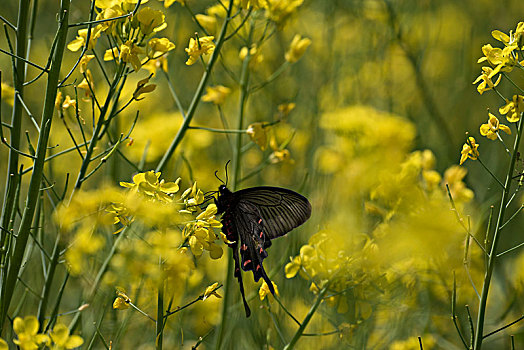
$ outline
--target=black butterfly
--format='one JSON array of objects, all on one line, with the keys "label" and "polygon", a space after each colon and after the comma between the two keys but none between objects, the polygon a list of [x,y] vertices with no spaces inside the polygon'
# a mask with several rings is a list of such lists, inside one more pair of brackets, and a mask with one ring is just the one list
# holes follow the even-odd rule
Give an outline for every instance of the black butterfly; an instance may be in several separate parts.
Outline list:
[{"label": "black butterfly", "polygon": [[[234,275],[238,280],[247,318],[251,312],[245,298],[241,272],[240,268],[245,271],[252,271],[256,283],[262,276],[273,295],[275,293],[273,285],[266,273],[263,266],[263,261],[268,255],[266,250],[271,244],[271,240],[284,235],[305,222],[311,216],[311,205],[305,197],[289,189],[265,186],[248,188],[234,192],[230,191],[223,183],[218,190],[218,198],[214,198],[217,206],[217,214],[223,214],[221,220],[223,226],[222,230],[231,243],[227,244],[233,249],[233,256],[235,264],[235,270]],[[239,251],[241,258],[239,262]]]}]

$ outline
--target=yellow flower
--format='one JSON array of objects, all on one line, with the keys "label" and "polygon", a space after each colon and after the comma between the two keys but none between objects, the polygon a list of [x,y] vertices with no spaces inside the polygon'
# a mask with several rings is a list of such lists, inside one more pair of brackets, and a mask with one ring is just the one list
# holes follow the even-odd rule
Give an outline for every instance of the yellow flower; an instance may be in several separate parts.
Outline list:
[{"label": "yellow flower", "polygon": [[286,51],[285,58],[287,62],[293,63],[297,62],[311,44],[311,40],[308,38],[303,38],[298,34],[294,36],[294,37],[287,52]]},{"label": "yellow flower", "polygon": [[4,339],[0,338],[0,350],[9,350],[8,345],[6,341]]},{"label": "yellow flower", "polygon": [[291,103],[280,104],[277,108],[280,115],[280,117],[286,117],[291,111],[295,109],[296,105],[295,103],[291,102]]},{"label": "yellow flower", "polygon": [[271,20],[281,25],[295,12],[298,7],[302,5],[303,0],[265,0],[265,7],[267,11],[266,16]]},{"label": "yellow flower", "polygon": [[67,109],[71,107],[74,109],[76,108],[76,100],[72,99],[68,94],[62,104],[62,109],[66,110]]},{"label": "yellow flower", "polygon": [[80,336],[76,335],[71,335],[68,327],[62,324],[57,324],[53,329],[50,334],[50,336],[54,344],[52,348],[54,350],[73,349],[81,346],[85,342]]},{"label": "yellow flower", "polygon": [[165,38],[154,38],[150,40],[149,40],[147,48],[148,48],[148,53],[147,54],[149,58],[156,59],[175,48],[175,44],[169,41],[169,39]]},{"label": "yellow flower", "polygon": [[[78,34],[76,38],[67,45],[67,48],[71,51],[75,52],[82,48],[85,44],[87,39],[88,28],[78,30]],[[89,50],[93,49],[96,44],[97,40],[100,36],[102,31],[102,26],[98,25],[97,27],[91,29],[91,33],[87,49]]]},{"label": "yellow flower", "polygon": [[185,0],[161,0],[159,1],[164,1],[164,7],[167,8],[169,7],[176,2],[180,2],[179,3],[184,6],[185,4]]},{"label": "yellow flower", "polygon": [[142,65],[142,68],[148,70],[150,74],[156,74],[157,69],[160,69],[167,73],[168,68],[167,63],[167,59],[165,55],[162,56],[156,59],[152,59],[148,60],[145,64]]},{"label": "yellow flower", "polygon": [[518,95],[514,95],[511,102],[506,99],[506,105],[499,109],[500,114],[506,115],[507,120],[510,122],[516,122],[520,120],[521,115],[524,111],[524,96]]},{"label": "yellow flower", "polygon": [[141,68],[141,61],[137,54],[143,54],[143,50],[132,42],[128,40],[126,43],[121,45],[120,50],[120,54],[119,59],[124,62],[132,64],[134,70],[137,71]]},{"label": "yellow flower", "polygon": [[481,94],[486,91],[490,90],[497,86],[500,82],[502,75],[499,75],[499,76],[494,84],[492,81],[492,77],[497,73],[494,73],[494,70],[490,67],[482,67],[482,71],[481,75],[472,83],[475,84],[480,83],[477,87],[478,92]]},{"label": "yellow flower", "polygon": [[[512,71],[513,67],[519,62],[514,58],[512,51],[518,48],[517,45],[513,45],[507,46],[503,49],[498,48],[494,48],[489,44],[482,46],[482,50],[485,56],[480,58],[476,63],[481,63],[487,61],[495,67],[490,76],[493,76],[501,71],[508,72]],[[502,37],[501,40],[505,40]]]},{"label": "yellow flower", "polygon": [[195,16],[200,25],[205,28],[207,32],[214,32],[216,29],[217,24],[217,20],[215,16],[211,16],[203,14],[196,14]]},{"label": "yellow flower", "polygon": [[87,67],[87,64],[96,56],[87,54],[83,56],[82,57],[79,64],[80,73],[82,73],[82,74],[86,71]]},{"label": "yellow flower", "polygon": [[84,90],[84,100],[89,100],[92,96],[92,89],[94,92],[94,81],[90,70],[88,68],[85,73],[85,76],[81,83],[77,85],[77,88]]},{"label": "yellow flower", "polygon": [[217,292],[218,286],[219,288],[219,284],[220,283],[216,282],[215,283],[207,287],[203,295],[202,300],[206,300],[209,296],[213,295],[217,298],[222,298]]},{"label": "yellow flower", "polygon": [[114,60],[114,59],[119,57],[119,52],[117,47],[115,47],[111,49],[107,49],[104,54],[104,58],[103,56],[104,61],[109,61]]},{"label": "yellow flower", "polygon": [[119,288],[118,287],[116,292],[117,296],[114,301],[113,304],[113,309],[124,310],[124,309],[128,309],[130,307],[131,299],[126,295],[125,291]]},{"label": "yellow flower", "polygon": [[276,150],[271,153],[269,157],[270,162],[274,164],[277,163],[286,161],[290,159],[290,154],[289,150],[285,149],[281,150]]},{"label": "yellow flower", "polygon": [[137,15],[137,20],[138,20],[141,31],[145,36],[153,32],[158,32],[166,28],[167,24],[165,21],[165,16],[162,11],[152,9],[149,7],[145,7],[140,10]]},{"label": "yellow flower", "polygon": [[120,182],[120,185],[124,187],[129,188],[137,192],[166,203],[172,201],[172,197],[169,195],[178,192],[179,188],[179,183],[181,179],[179,178],[174,182],[164,182],[164,179],[160,180],[161,172],[148,171],[148,172],[136,174],[133,178],[133,183]]},{"label": "yellow flower", "polygon": [[264,127],[264,123],[263,123],[257,122],[259,123],[254,123],[249,125],[246,131],[246,132],[250,137],[253,142],[259,146],[262,151],[264,151],[267,147],[267,140],[268,140],[267,136],[266,127]]},{"label": "yellow flower", "polygon": [[461,166],[453,165],[445,171],[444,176],[444,183],[448,185],[453,198],[456,203],[461,202],[468,202],[473,199],[474,195],[473,191],[467,187],[463,180],[467,173],[467,169]]},{"label": "yellow flower", "polygon": [[17,345],[23,350],[34,350],[39,349],[40,345],[45,344],[49,342],[49,337],[44,334],[38,334],[39,324],[38,319],[34,316],[27,316],[23,318],[16,317],[13,323],[13,329],[17,335],[18,339],[14,339],[13,342]]},{"label": "yellow flower", "polygon": [[[263,282],[259,290],[259,296],[261,301],[264,300],[267,295],[271,295],[272,294],[266,281],[263,281]],[[271,282],[274,288],[275,292],[276,295],[279,296],[279,293],[277,285],[272,281]]]},{"label": "yellow flower", "polygon": [[478,145],[473,137],[468,137],[468,142],[466,142],[463,146],[461,153],[460,164],[461,165],[469,158],[473,160],[475,160],[478,158],[479,154],[478,147],[480,146]]},{"label": "yellow flower", "polygon": [[286,278],[292,278],[296,276],[296,275],[299,271],[301,267],[301,260],[300,256],[295,256],[294,258],[290,258],[291,262],[285,265],[285,274]]},{"label": "yellow flower", "polygon": [[207,102],[212,102],[217,105],[223,104],[227,96],[231,93],[231,89],[227,87],[220,85],[218,85],[214,87],[209,87],[211,86],[206,87],[206,94],[202,97],[202,101]]},{"label": "yellow flower", "polygon": [[199,37],[197,42],[194,38],[190,38],[189,46],[185,50],[190,57],[186,62],[186,65],[190,65],[194,64],[201,55],[205,55],[210,54],[214,51],[215,45],[213,41],[214,37],[212,36],[207,36],[203,37]]},{"label": "yellow flower", "polygon": [[511,131],[509,127],[505,125],[501,124],[496,116],[491,113],[489,113],[488,123],[484,124],[482,124],[480,128],[480,132],[482,136],[486,136],[489,139],[493,140],[497,139],[498,130],[501,130],[507,133],[507,134],[511,134]]},{"label": "yellow flower", "polygon": [[145,93],[149,93],[155,90],[156,86],[156,84],[148,84],[149,80],[150,80],[151,76],[148,77],[139,81],[133,94],[133,99],[137,101],[141,100],[140,96]]}]

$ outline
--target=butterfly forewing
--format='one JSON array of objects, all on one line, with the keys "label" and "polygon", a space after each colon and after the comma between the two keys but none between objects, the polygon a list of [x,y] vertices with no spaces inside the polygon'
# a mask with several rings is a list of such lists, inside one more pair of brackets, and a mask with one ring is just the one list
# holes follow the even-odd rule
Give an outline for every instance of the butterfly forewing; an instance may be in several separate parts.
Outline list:
[{"label": "butterfly forewing", "polygon": [[264,233],[268,239],[273,239],[283,235],[307,221],[311,214],[311,206],[308,200],[300,194],[287,189],[275,187],[254,187],[241,190],[234,193],[239,198],[239,205],[243,202],[255,205],[262,220],[262,224],[264,228]]}]

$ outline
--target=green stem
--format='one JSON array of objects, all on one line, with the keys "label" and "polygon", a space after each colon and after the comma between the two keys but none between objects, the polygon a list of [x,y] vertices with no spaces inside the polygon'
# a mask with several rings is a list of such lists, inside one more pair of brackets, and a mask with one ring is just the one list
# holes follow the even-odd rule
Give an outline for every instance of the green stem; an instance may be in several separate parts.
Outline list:
[{"label": "green stem", "polygon": [[284,350],[289,350],[293,349],[300,338],[303,334],[307,325],[308,325],[311,319],[322,301],[324,296],[327,291],[327,285],[319,293],[315,302],[311,308],[298,329],[292,339],[284,348]]},{"label": "green stem", "polygon": [[[155,340],[157,350],[161,350],[163,347],[163,340],[164,318],[164,313],[163,315],[164,307],[164,282],[163,277],[158,286],[157,305],[156,331],[156,342]],[[159,267],[161,269],[160,273],[162,274],[163,265],[161,256],[159,259],[160,260]]]},{"label": "green stem", "polygon": [[[219,330],[216,337],[215,349],[220,349],[221,347],[228,319],[228,309],[232,292],[232,286],[235,284],[233,280],[234,261],[230,250],[228,249],[227,259],[228,257],[227,271],[224,300],[222,306],[221,317],[221,321],[219,324]],[[245,105],[248,95],[247,85],[249,73],[249,60],[250,56],[249,51],[243,63],[240,84],[241,90],[240,103],[240,107],[238,115],[237,130],[243,130],[243,125],[244,113]],[[233,150],[233,170],[232,187],[235,191],[239,183],[242,141],[242,133],[237,133],[236,146]],[[252,26],[249,34],[248,47],[250,46],[253,30],[253,26]]]},{"label": "green stem", "polygon": [[478,315],[475,338],[473,349],[476,350],[481,350],[483,339],[483,330],[486,313],[486,307],[489,291],[490,284],[497,255],[496,251],[500,236],[499,234],[504,221],[504,216],[506,208],[506,202],[508,201],[513,173],[517,158],[519,146],[522,134],[522,127],[524,115],[521,115],[521,119],[519,120],[515,142],[512,156],[507,173],[503,191],[496,225],[491,248],[488,260],[480,302],[479,304]]},{"label": "green stem", "polygon": [[220,54],[221,49],[223,45],[234,2],[236,2],[232,0],[229,5],[226,16],[219,35],[216,46],[212,54],[208,64],[198,86],[183,122],[174,139],[158,164],[155,171],[162,171],[182,140],[196,111],[196,109],[201,99],[204,89],[211,74],[212,69]]},{"label": "green stem", "polygon": [[58,82],[64,49],[66,44],[70,0],[62,0],[59,15],[59,26],[57,34],[58,38],[56,50],[54,52],[50,70],[48,77],[44,106],[41,123],[41,130],[36,151],[36,157],[30,182],[25,205],[13,253],[12,254],[10,264],[5,282],[5,295],[2,295],[2,301],[0,313],[0,334],[3,327],[17,282],[18,274],[21,266],[29,235],[42,180],[46,151],[49,137],[57,92]]},{"label": "green stem", "polygon": [[[6,229],[10,226],[9,220],[14,209],[15,201],[16,184],[19,182],[19,154],[15,150],[19,149],[20,145],[22,121],[22,107],[21,99],[15,98],[12,113],[12,118],[10,132],[10,143],[12,147],[9,151],[9,156],[5,188],[6,190],[2,208],[2,212],[0,220],[1,227]],[[27,35],[30,0],[20,0],[16,34],[16,52],[17,58],[13,67],[13,78],[15,91],[23,98],[23,94],[25,75],[25,60],[27,48]],[[7,265],[2,267],[0,279],[0,336],[2,333],[2,328],[4,317],[5,300],[4,296],[7,287],[5,283],[7,275]],[[2,230],[0,234],[0,249],[2,250],[0,260],[7,264],[7,242],[9,238],[8,232]]]}]

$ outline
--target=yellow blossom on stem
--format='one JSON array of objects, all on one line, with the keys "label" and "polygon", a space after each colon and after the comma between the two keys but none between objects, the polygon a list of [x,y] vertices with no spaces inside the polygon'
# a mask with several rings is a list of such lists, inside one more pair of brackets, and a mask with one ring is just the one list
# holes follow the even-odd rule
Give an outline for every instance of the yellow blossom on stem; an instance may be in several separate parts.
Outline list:
[{"label": "yellow blossom on stem", "polygon": [[160,180],[161,172],[148,171],[148,172],[136,174],[133,178],[133,183],[120,182],[121,186],[129,188],[148,197],[156,199],[165,202],[172,202],[171,194],[178,192],[180,179],[179,177],[175,182],[166,182],[162,179]]},{"label": "yellow blossom on stem", "polygon": [[149,93],[155,90],[156,86],[156,84],[148,84],[149,81],[152,75],[150,75],[150,76],[146,78],[139,81],[133,94],[133,99],[137,101],[141,100],[140,96],[143,94]]},{"label": "yellow blossom on stem", "polygon": [[296,276],[299,271],[301,267],[301,260],[300,256],[295,256],[294,258],[290,258],[291,261],[285,265],[285,275],[287,279],[292,278]]},{"label": "yellow blossom on stem", "polygon": [[119,51],[117,47],[115,47],[111,49],[107,49],[104,54],[104,58],[103,56],[104,61],[110,61],[115,59],[119,57]]},{"label": "yellow blossom on stem", "polygon": [[118,288],[116,292],[117,296],[114,301],[113,304],[113,309],[124,310],[124,309],[128,309],[130,306],[131,300],[122,289]]},{"label": "yellow blossom on stem", "polygon": [[174,49],[175,48],[175,44],[170,41],[166,38],[154,38],[150,40],[149,41],[147,47],[147,54],[149,58],[155,59]]},{"label": "yellow blossom on stem", "polygon": [[206,29],[207,32],[214,32],[216,29],[217,24],[217,20],[215,16],[213,16],[202,14],[196,14],[195,17],[199,24]]},{"label": "yellow blossom on stem", "polygon": [[147,35],[153,32],[158,32],[166,28],[167,24],[165,21],[165,16],[163,12],[159,10],[155,10],[148,7],[144,7],[137,13],[136,17],[139,23],[140,29],[143,34]]},{"label": "yellow blossom on stem", "polygon": [[482,67],[482,71],[481,75],[472,83],[475,84],[480,83],[477,87],[478,92],[481,94],[486,91],[490,90],[497,86],[500,82],[502,75],[499,75],[499,76],[494,84],[492,81],[492,79],[495,74],[493,69],[490,67]]},{"label": "yellow blossom on stem", "polygon": [[266,128],[263,123],[257,122],[259,123],[254,123],[249,125],[246,131],[246,132],[250,137],[253,142],[259,146],[262,151],[263,151],[267,148],[267,144],[268,140]]},{"label": "yellow blossom on stem", "polygon": [[[261,301],[264,300],[267,295],[271,295],[272,294],[266,281],[263,281],[263,282],[259,290],[259,297]],[[271,282],[272,284],[276,295],[279,296],[279,293],[277,285],[272,281]]]},{"label": "yellow blossom on stem", "polygon": [[195,63],[200,56],[210,54],[214,51],[215,45],[213,41],[214,37],[212,36],[206,36],[204,37],[199,37],[198,40],[191,38],[188,46],[185,50],[189,56],[189,58],[186,62],[186,65],[191,65]]},{"label": "yellow blossom on stem", "polygon": [[149,71],[149,73],[154,75],[159,68],[165,72],[168,70],[167,59],[165,55],[162,55],[162,56],[156,59],[151,59],[149,60],[144,64],[141,67]]},{"label": "yellow blossom on stem", "polygon": [[23,350],[34,350],[39,349],[41,345],[49,343],[49,337],[44,334],[38,334],[39,324],[38,319],[34,316],[27,316],[23,318],[17,316],[13,322],[13,331],[17,334],[17,338],[12,341],[17,345]]},{"label": "yellow blossom on stem", "polygon": [[220,85],[216,85],[218,86],[210,87],[211,86],[206,87],[206,94],[202,97],[202,101],[207,102],[212,102],[217,105],[223,104],[227,96],[231,93],[231,89],[227,87]]},{"label": "yellow blossom on stem", "polygon": [[86,72],[87,68],[87,64],[96,56],[93,55],[85,54],[81,59],[79,63],[79,68],[81,73],[82,73]]},{"label": "yellow blossom on stem", "polygon": [[294,37],[287,52],[286,51],[285,58],[287,62],[293,63],[297,62],[302,56],[311,43],[311,40],[308,38],[303,38],[298,34],[294,36]]},{"label": "yellow blossom on stem", "polygon": [[276,22],[277,24],[281,25],[296,11],[298,7],[302,5],[303,0],[266,0],[264,6],[267,10],[266,14],[268,18],[272,21]]},{"label": "yellow blossom on stem", "polygon": [[[71,51],[75,52],[82,48],[86,43],[88,31],[89,29],[86,28],[78,30],[78,34],[76,38],[67,45],[67,48]],[[102,26],[98,25],[97,27],[91,29],[91,34],[89,39],[89,43],[87,49],[89,50],[93,49],[96,44],[97,40],[100,36],[102,31]]]},{"label": "yellow blossom on stem", "polygon": [[94,82],[91,71],[88,68],[85,73],[85,76],[81,83],[77,85],[77,88],[84,90],[84,100],[89,100],[92,96],[92,90],[94,91]]},{"label": "yellow blossom on stem", "polygon": [[68,327],[62,324],[57,324],[50,333],[50,336],[53,342],[53,345],[52,349],[55,350],[72,349],[80,347],[84,342],[81,336],[75,335],[70,335],[70,331]]},{"label": "yellow blossom on stem", "polygon": [[4,339],[0,338],[0,350],[9,350],[8,345],[6,341]]},{"label": "yellow blossom on stem", "polygon": [[468,137],[468,142],[466,142],[463,146],[461,153],[460,164],[461,165],[469,158],[473,160],[475,160],[478,158],[479,154],[478,147],[480,146],[478,145],[473,137]]},{"label": "yellow blossom on stem", "polygon": [[128,41],[120,46],[120,54],[119,59],[124,62],[132,64],[134,70],[137,71],[141,68],[141,61],[138,55],[143,53],[143,50],[132,42]]},{"label": "yellow blossom on stem", "polygon": [[69,95],[66,95],[66,97],[63,103],[62,104],[62,109],[66,110],[67,109],[71,107],[74,109],[75,107],[76,109],[76,100],[72,99]]},{"label": "yellow blossom on stem", "polygon": [[218,286],[219,288],[219,284],[220,283],[216,282],[215,283],[207,287],[203,295],[202,300],[205,300],[212,295],[216,297],[217,298],[222,298],[217,292]]},{"label": "yellow blossom on stem", "polygon": [[489,139],[493,140],[497,139],[498,134],[497,136],[499,130],[506,132],[507,134],[511,134],[511,131],[509,127],[500,123],[497,117],[491,113],[489,113],[488,122],[489,123],[483,124],[480,127],[480,135],[485,136]]},{"label": "yellow blossom on stem", "polygon": [[506,105],[499,109],[500,114],[506,115],[507,120],[510,122],[515,122],[519,121],[521,116],[524,111],[524,96],[518,95],[513,95],[512,101],[506,100]]}]

